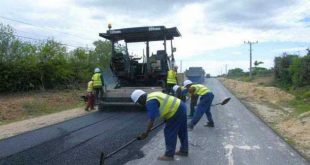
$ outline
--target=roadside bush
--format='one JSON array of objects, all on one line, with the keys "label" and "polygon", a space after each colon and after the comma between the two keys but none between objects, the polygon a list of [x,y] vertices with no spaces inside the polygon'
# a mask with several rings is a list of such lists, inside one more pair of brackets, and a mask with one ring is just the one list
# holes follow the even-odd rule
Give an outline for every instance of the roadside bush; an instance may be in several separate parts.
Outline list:
[{"label": "roadside bush", "polygon": [[274,74],[275,80],[280,86],[288,88],[292,86],[293,87],[300,87],[310,85],[310,55],[306,55],[302,57],[295,55],[290,55],[284,54],[284,55],[280,57],[276,57],[274,61],[275,65],[274,66]]},{"label": "roadside bush", "polygon": [[231,77],[239,77],[245,75],[244,71],[240,68],[236,68],[234,69],[230,69],[228,72],[228,76]]},{"label": "roadside bush", "polygon": [[0,24],[0,92],[21,91],[25,91],[41,89],[60,89],[77,87],[81,83],[85,83],[89,81],[95,67],[103,69],[107,66],[111,55],[111,43],[108,41],[103,41],[99,40],[94,42],[95,49],[77,48],[69,52],[64,45],[53,40],[49,40],[36,44],[20,40],[15,37],[14,32],[10,26]]}]

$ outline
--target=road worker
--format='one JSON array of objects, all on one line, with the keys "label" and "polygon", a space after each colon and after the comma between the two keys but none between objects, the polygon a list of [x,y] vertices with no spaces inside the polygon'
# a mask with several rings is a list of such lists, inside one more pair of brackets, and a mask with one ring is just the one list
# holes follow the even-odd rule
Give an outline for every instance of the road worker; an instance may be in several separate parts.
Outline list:
[{"label": "road worker", "polygon": [[99,98],[102,97],[103,93],[103,88],[102,88],[104,84],[103,78],[101,72],[99,68],[95,68],[93,76],[92,75],[93,86],[95,93],[95,101],[97,105],[99,102]]},{"label": "road worker", "polygon": [[194,127],[199,121],[205,112],[208,121],[205,125],[205,126],[210,127],[214,127],[214,122],[212,118],[211,110],[211,106],[214,96],[210,89],[209,89],[205,86],[201,84],[195,84],[191,82],[193,81],[187,80],[184,81],[184,86],[188,89],[191,99],[196,96],[196,97],[199,96],[200,97],[199,102],[196,109],[193,117],[191,121],[188,125],[189,129],[193,129]]},{"label": "road worker", "polygon": [[[176,97],[180,99],[184,102],[186,102],[186,97],[189,96],[187,88],[183,87],[185,86],[174,85],[173,90]],[[196,95],[192,97],[193,98],[189,100],[191,101],[190,104],[190,112],[189,117],[192,118],[195,110],[195,106],[197,105],[197,101],[198,97]]]},{"label": "road worker", "polygon": [[[149,119],[146,131],[140,135],[139,135],[138,139],[142,140],[146,138],[154,124],[155,118],[159,117],[165,120],[166,124],[164,130],[165,141],[166,147],[166,153],[162,156],[158,157],[159,160],[167,161],[174,160],[174,155],[184,156],[188,156],[188,137],[187,126],[186,109],[186,105],[179,99],[173,96],[168,95],[161,92],[157,92],[147,93],[142,90],[137,89],[131,94],[131,98],[135,104],[137,103],[146,107],[147,113]],[[175,152],[177,141],[178,136],[181,144],[179,151]]]},{"label": "road worker", "polygon": [[88,111],[90,110],[88,109],[93,110],[94,110],[94,99],[93,82],[92,80],[88,82],[87,91],[87,104],[85,110]]},{"label": "road worker", "polygon": [[174,65],[173,69],[170,69],[167,73],[167,81],[166,90],[167,94],[173,94],[173,90],[172,89],[174,85],[178,84],[177,79],[177,68],[179,67],[175,66]]},{"label": "road worker", "polygon": [[173,86],[174,96],[180,99],[184,102],[186,102],[186,97],[188,93],[187,89],[185,87],[177,85],[175,85]]}]

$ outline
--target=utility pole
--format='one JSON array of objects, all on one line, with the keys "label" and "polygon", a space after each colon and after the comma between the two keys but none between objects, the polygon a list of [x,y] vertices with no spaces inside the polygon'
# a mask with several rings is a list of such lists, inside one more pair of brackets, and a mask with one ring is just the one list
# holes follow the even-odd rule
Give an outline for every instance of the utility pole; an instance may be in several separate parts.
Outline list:
[{"label": "utility pole", "polygon": [[258,42],[259,41],[254,42],[248,41],[244,41],[244,44],[249,44],[250,48],[250,61],[249,76],[251,80],[252,78],[252,44],[257,44]]},{"label": "utility pole", "polygon": [[182,73],[182,60],[180,60],[180,73]]},{"label": "utility pole", "polygon": [[225,68],[226,76],[226,78],[228,74],[227,65],[227,64],[225,64]]}]

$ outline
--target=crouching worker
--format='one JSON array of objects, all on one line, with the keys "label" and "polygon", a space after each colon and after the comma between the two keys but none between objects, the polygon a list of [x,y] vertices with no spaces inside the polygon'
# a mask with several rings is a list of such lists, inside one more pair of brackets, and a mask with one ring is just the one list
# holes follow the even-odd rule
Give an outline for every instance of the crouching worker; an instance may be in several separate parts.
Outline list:
[{"label": "crouching worker", "polygon": [[[136,90],[130,95],[133,102],[137,103],[146,107],[147,113],[149,119],[147,127],[147,130],[138,137],[139,140],[142,140],[146,138],[154,124],[155,118],[159,117],[165,120],[166,124],[164,130],[165,141],[166,147],[166,151],[164,155],[157,158],[160,160],[167,161],[174,160],[174,155],[184,156],[188,156],[188,139],[187,124],[186,109],[186,105],[179,99],[173,96],[168,95],[161,92],[157,92],[147,93],[141,90]],[[175,152],[177,141],[178,136],[181,144],[179,151]]]},{"label": "crouching worker", "polygon": [[185,87],[177,85],[175,85],[173,86],[174,96],[178,98],[184,102],[186,102],[186,96],[188,95],[188,91]]},{"label": "crouching worker", "polygon": [[93,82],[92,80],[88,82],[87,93],[87,104],[85,110],[85,111],[94,110],[94,101],[95,99],[93,91]]},{"label": "crouching worker", "polygon": [[[187,100],[187,96],[189,96],[188,89],[183,86],[175,85],[174,84],[173,89],[175,96],[176,97],[180,99],[184,102],[188,101]],[[190,113],[189,117],[192,118],[195,111],[195,106],[197,105],[197,101],[198,97],[197,96],[193,96],[192,98],[191,96],[190,105]]]},{"label": "crouching worker", "polygon": [[200,99],[196,109],[194,113],[194,115],[191,121],[188,126],[190,128],[188,129],[193,129],[194,127],[199,121],[205,112],[208,120],[207,124],[205,124],[205,126],[210,127],[214,127],[214,123],[211,112],[211,106],[214,96],[212,92],[205,86],[201,84],[194,84],[189,80],[185,80],[184,83],[184,85],[188,90],[190,94],[191,98],[191,100],[198,96],[200,97]]}]

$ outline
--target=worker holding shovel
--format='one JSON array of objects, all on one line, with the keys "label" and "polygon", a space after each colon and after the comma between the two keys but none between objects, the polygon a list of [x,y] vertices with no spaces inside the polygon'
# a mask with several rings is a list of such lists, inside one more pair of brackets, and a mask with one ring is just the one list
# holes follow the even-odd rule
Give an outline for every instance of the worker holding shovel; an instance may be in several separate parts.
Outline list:
[{"label": "worker holding shovel", "polygon": [[[161,92],[157,92],[147,93],[142,90],[136,90],[130,95],[133,102],[137,103],[146,107],[147,113],[149,120],[146,132],[143,133],[138,137],[140,141],[147,137],[153,126],[155,118],[159,117],[165,120],[166,124],[164,131],[165,140],[166,146],[166,151],[164,155],[157,158],[160,160],[167,161],[174,160],[174,155],[188,156],[188,137],[187,126],[186,109],[186,105],[179,99],[173,96],[168,95]],[[177,140],[178,136],[180,140],[181,146],[179,151],[175,152]]]},{"label": "worker holding shovel", "polygon": [[184,82],[184,86],[188,89],[191,99],[192,99],[198,96],[200,97],[200,99],[196,109],[193,117],[191,121],[188,125],[189,130],[190,129],[193,129],[194,127],[199,121],[205,112],[208,120],[207,124],[205,124],[205,126],[210,127],[214,127],[214,123],[211,112],[211,106],[214,96],[212,92],[205,86],[200,84],[193,84],[192,81],[188,80],[185,80]]}]

